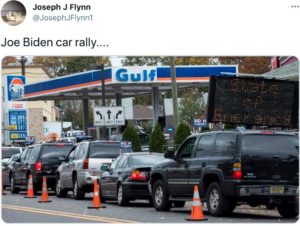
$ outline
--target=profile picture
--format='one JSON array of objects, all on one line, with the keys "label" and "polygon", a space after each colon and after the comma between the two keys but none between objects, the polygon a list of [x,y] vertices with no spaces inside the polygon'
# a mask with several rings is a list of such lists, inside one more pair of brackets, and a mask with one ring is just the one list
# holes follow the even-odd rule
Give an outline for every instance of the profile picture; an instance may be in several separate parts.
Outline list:
[{"label": "profile picture", "polygon": [[24,20],[26,16],[26,10],[24,6],[21,2],[17,1],[8,1],[8,2],[4,4],[1,10],[1,16],[3,21],[8,24],[12,26],[15,26],[21,24]]}]

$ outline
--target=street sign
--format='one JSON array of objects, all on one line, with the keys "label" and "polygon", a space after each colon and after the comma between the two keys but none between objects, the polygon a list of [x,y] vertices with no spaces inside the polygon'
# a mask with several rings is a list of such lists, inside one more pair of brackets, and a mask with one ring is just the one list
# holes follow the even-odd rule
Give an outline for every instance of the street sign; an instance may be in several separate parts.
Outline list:
[{"label": "street sign", "polygon": [[94,110],[94,125],[97,126],[118,126],[125,125],[125,118],[124,107],[95,107]]}]

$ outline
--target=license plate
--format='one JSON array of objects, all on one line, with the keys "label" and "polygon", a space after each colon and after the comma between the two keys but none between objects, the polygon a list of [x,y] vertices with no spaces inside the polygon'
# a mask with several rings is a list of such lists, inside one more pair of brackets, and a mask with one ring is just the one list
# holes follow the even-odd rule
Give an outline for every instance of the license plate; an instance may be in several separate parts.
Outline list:
[{"label": "license plate", "polygon": [[274,194],[275,193],[280,194],[284,193],[284,186],[271,186],[270,191],[270,193]]}]

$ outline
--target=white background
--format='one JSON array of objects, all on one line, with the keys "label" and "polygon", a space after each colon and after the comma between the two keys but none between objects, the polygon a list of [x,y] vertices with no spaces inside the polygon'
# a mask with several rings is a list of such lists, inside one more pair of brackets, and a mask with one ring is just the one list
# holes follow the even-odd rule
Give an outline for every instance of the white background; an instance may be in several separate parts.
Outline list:
[{"label": "white background", "polygon": [[[83,38],[88,37],[99,40],[102,44],[109,44],[109,48],[99,48],[92,50],[88,48],[29,48],[0,48],[0,56],[9,55],[299,55],[299,21],[300,9],[290,8],[294,4],[300,4],[300,0],[188,0],[184,1],[174,0],[94,0],[74,1],[66,0],[19,0],[27,7],[27,16],[25,22],[15,27],[0,22],[1,41],[4,36],[10,38],[35,37],[61,39]],[[57,22],[37,23],[33,22],[32,18],[34,14],[60,15],[67,12],[63,11],[45,12],[34,12],[32,9],[36,3],[43,4],[57,4],[74,3],[81,4],[91,4],[92,10],[87,12],[82,12],[83,16],[93,14],[94,21],[78,23],[74,22]],[[0,7],[6,2],[2,0]]]}]

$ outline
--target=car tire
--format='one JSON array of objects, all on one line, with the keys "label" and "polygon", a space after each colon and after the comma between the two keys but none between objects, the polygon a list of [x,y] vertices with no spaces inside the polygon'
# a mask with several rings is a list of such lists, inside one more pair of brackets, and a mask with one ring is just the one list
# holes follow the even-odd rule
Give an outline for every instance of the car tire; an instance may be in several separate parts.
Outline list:
[{"label": "car tire", "polygon": [[235,206],[235,204],[230,202],[226,197],[224,197],[219,183],[218,182],[214,182],[209,185],[206,195],[206,201],[208,212],[213,216],[224,216],[234,210]]},{"label": "car tire", "polygon": [[274,210],[276,207],[276,205],[272,203],[267,203],[269,204],[265,204],[265,207],[269,210]]},{"label": "car tire", "polygon": [[19,191],[19,187],[18,189],[15,184],[15,179],[13,175],[10,179],[10,190],[11,194],[18,194],[20,190]]},{"label": "car tire", "polygon": [[84,199],[85,195],[85,193],[83,189],[79,187],[77,177],[75,177],[73,183],[73,191],[74,199],[76,200],[80,200]]},{"label": "car tire", "polygon": [[117,197],[118,205],[121,206],[127,206],[129,204],[129,200],[125,195],[124,188],[123,190],[123,185],[121,184],[119,184],[117,188]]},{"label": "car tire", "polygon": [[152,191],[153,191],[152,198],[153,196],[153,204],[156,210],[159,211],[168,211],[170,210],[172,206],[172,202],[169,199],[169,194],[167,193],[167,189],[166,187],[161,180],[156,180],[158,181],[155,181]]},{"label": "car tire", "polygon": [[282,203],[277,205],[277,209],[280,215],[284,218],[294,218],[298,216],[298,212],[297,212],[295,207],[296,207],[294,203]]},{"label": "car tire", "polygon": [[179,208],[183,208],[185,205],[185,201],[173,201],[174,207]]},{"label": "car tire", "polygon": [[56,190],[54,190],[56,194],[57,197],[61,198],[65,198],[67,196],[68,192],[68,190],[62,188],[61,185],[61,180],[59,176],[56,178],[55,189]]}]

